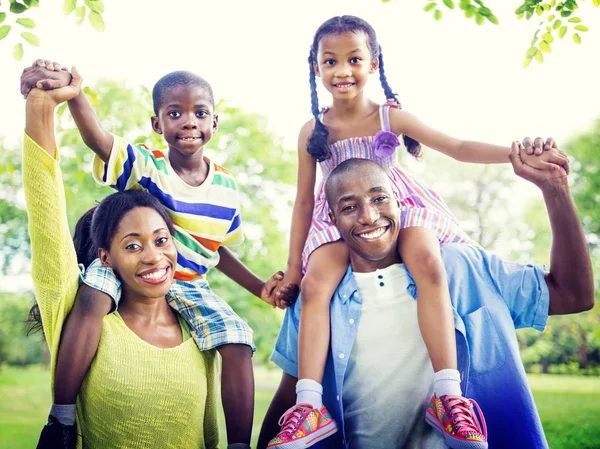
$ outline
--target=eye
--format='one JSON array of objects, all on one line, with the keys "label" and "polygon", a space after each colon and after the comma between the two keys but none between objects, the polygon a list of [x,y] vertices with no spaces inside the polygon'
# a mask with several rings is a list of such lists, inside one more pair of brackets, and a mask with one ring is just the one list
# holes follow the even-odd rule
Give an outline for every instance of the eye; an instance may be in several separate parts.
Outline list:
[{"label": "eye", "polygon": [[196,112],[196,116],[199,118],[203,118],[208,116],[209,115],[207,111],[201,110],[200,110]]},{"label": "eye", "polygon": [[139,244],[135,243],[129,243],[125,248],[126,250],[133,251],[140,249],[141,247]]},{"label": "eye", "polygon": [[332,59],[328,59],[324,61],[324,65],[331,65],[331,66],[335,64],[335,60]]},{"label": "eye", "polygon": [[342,206],[341,211],[342,213],[346,213],[354,211],[356,208],[356,206],[354,205],[347,205],[343,207]]},{"label": "eye", "polygon": [[385,201],[389,198],[388,197],[384,195],[381,195],[376,197],[372,200],[376,203]]},{"label": "eye", "polygon": [[361,60],[362,59],[358,57],[354,57],[350,59],[350,61],[352,64],[356,64],[360,62]]},{"label": "eye", "polygon": [[168,111],[168,116],[174,118],[179,118],[181,115],[182,114],[178,111],[170,111],[169,113]]},{"label": "eye", "polygon": [[160,246],[162,246],[166,245],[169,241],[169,237],[165,236],[161,236],[163,237],[159,237],[156,241],[156,244]]}]

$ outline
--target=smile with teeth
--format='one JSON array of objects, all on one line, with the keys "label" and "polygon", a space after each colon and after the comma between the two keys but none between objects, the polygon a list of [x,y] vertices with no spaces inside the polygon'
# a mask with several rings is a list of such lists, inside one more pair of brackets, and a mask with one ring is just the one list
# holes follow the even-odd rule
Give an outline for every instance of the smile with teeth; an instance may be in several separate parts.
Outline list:
[{"label": "smile with teeth", "polygon": [[357,234],[358,237],[365,239],[375,239],[380,237],[386,232],[387,228],[385,227],[381,227],[371,231]]},{"label": "smile with teeth", "polygon": [[353,83],[338,83],[333,85],[335,86],[335,87],[344,89],[345,88],[349,88],[353,86],[355,84]]},{"label": "smile with teeth", "polygon": [[201,139],[198,137],[181,137],[180,139],[184,141],[188,141],[189,142]]},{"label": "smile with teeth", "polygon": [[165,276],[168,268],[167,267],[145,274],[139,276],[143,279],[154,280],[160,279]]}]

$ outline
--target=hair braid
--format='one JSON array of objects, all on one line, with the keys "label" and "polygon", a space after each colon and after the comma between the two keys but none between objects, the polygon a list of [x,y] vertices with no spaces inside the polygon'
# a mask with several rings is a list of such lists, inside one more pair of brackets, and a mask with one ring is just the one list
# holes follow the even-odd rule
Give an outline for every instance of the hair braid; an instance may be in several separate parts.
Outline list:
[{"label": "hair braid", "polygon": [[[394,93],[392,89],[387,80],[385,73],[381,47],[379,47],[379,53],[378,57],[379,63],[379,76],[381,84],[385,94],[388,101],[393,101],[401,107],[401,104],[396,93]],[[412,138],[405,135],[403,135],[403,140],[408,152],[415,157],[418,158],[421,156],[421,146],[419,142]]]},{"label": "hair braid", "polygon": [[317,90],[316,76],[313,64],[312,50],[308,59],[310,73],[309,78],[311,93],[311,110],[315,120],[315,126],[311,135],[308,140],[307,149],[308,153],[320,162],[330,157],[330,151],[328,145],[329,132],[326,126],[321,121],[319,116],[320,114]]}]

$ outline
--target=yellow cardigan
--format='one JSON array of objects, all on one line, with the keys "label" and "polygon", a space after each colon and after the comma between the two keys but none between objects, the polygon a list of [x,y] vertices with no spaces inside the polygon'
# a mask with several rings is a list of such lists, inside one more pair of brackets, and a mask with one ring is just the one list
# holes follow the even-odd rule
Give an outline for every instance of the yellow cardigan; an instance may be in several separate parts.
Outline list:
[{"label": "yellow cardigan", "polygon": [[[103,320],[99,348],[81,389],[77,405],[77,416],[79,439],[78,448],[127,449],[169,448],[178,449],[218,448],[215,387],[215,351],[199,351],[191,337],[175,348],[163,349],[151,345],[138,337],[117,314],[109,314]],[[23,166],[23,180],[29,218],[29,229],[32,246],[32,274],[37,301],[39,305],[45,334],[51,352],[53,385],[60,335],[64,321],[73,305],[79,282],[79,270],[67,220],[64,188],[59,163],[25,134]]]}]

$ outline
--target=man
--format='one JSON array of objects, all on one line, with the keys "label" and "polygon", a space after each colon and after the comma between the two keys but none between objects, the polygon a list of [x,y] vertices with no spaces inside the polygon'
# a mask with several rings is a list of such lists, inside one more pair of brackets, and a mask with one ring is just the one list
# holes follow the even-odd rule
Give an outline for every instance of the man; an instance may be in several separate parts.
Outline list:
[{"label": "man", "polygon": [[[340,165],[329,177],[326,188],[333,219],[350,249],[351,265],[331,301],[331,345],[323,383],[325,404],[341,430],[321,443],[320,447],[369,449],[384,448],[446,448],[441,437],[424,422],[425,409],[430,398],[433,372],[418,326],[414,283],[401,264],[397,251],[399,208],[386,173],[375,163],[365,160],[350,160]],[[549,315],[573,313],[589,310],[594,305],[594,288],[591,265],[583,233],[569,192],[566,173],[562,170],[536,170],[523,163],[519,155],[521,144],[513,143],[510,159],[516,174],[541,188],[550,219],[553,235],[550,272],[545,274],[541,267],[508,263],[476,246],[460,244],[442,245],[442,254],[447,271],[454,312],[459,370],[462,374],[461,390],[477,401],[486,416],[490,449],[519,448],[546,448],[547,444],[519,355],[515,329],[529,326],[543,331]],[[263,448],[278,431],[277,420],[295,401],[298,331],[301,301],[287,312],[271,359],[284,370],[281,383],[264,420],[258,447]],[[365,239],[360,236],[379,229],[385,230],[378,238]]]}]

